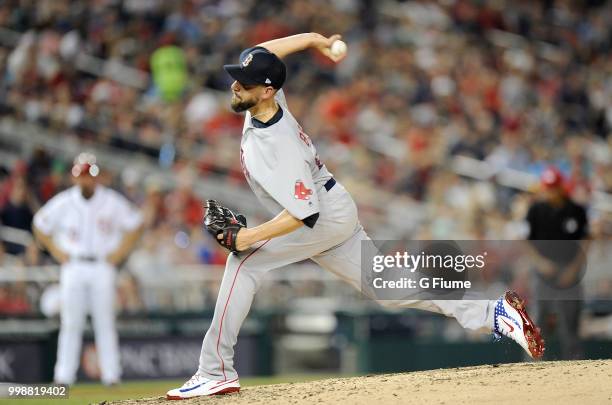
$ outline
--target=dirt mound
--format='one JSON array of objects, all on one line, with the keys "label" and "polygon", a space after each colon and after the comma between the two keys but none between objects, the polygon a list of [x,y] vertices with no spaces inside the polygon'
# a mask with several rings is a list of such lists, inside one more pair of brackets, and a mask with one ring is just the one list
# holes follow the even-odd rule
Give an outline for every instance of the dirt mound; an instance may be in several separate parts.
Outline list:
[{"label": "dirt mound", "polygon": [[[243,388],[239,393],[180,401],[180,405],[207,404],[259,404],[263,405],[282,404],[349,404],[353,405],[392,404],[513,404],[519,403],[556,405],[581,403],[590,404],[612,403],[612,360],[594,360],[588,361],[566,361],[508,364],[435,370],[397,374],[375,375],[361,377],[329,379],[305,383],[281,384]],[[169,404],[163,397],[114,402],[119,405]]]}]

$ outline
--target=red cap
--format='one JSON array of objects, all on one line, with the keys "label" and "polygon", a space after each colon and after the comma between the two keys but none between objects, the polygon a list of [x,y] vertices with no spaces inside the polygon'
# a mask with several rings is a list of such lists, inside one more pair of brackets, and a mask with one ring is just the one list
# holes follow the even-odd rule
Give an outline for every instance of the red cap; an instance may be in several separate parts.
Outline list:
[{"label": "red cap", "polygon": [[541,184],[543,188],[555,188],[563,186],[565,182],[565,178],[558,168],[554,166],[550,166],[544,170],[541,175],[540,180]]},{"label": "red cap", "polygon": [[87,153],[85,152],[80,154],[75,158],[73,166],[71,172],[74,177],[78,177],[82,175],[88,175],[94,177],[98,176],[100,171],[98,166],[96,163],[96,157],[91,153]]}]

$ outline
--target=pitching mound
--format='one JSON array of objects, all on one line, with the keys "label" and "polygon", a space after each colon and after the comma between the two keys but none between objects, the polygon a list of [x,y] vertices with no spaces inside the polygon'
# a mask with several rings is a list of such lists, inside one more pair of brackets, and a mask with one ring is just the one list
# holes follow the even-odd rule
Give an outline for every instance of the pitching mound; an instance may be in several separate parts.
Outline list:
[{"label": "pitching mound", "polygon": [[[597,360],[593,361],[568,361],[510,364],[434,370],[399,374],[374,375],[361,377],[330,379],[305,383],[282,384],[243,388],[239,393],[180,401],[180,405],[205,404],[334,404],[366,405],[381,404],[550,404],[556,405],[581,403],[590,404],[612,403],[612,360]],[[145,399],[113,402],[111,404],[134,405],[173,404],[162,397]]]}]

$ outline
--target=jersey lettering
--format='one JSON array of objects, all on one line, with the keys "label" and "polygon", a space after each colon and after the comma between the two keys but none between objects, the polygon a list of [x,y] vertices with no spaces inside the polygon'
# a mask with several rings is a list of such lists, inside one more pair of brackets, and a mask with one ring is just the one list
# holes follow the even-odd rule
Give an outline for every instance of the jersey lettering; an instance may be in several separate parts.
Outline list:
[{"label": "jersey lettering", "polygon": [[323,165],[320,159],[318,153],[315,157],[315,163],[320,170],[323,166]]},{"label": "jersey lettering", "polygon": [[[312,146],[312,142],[307,134],[303,131],[302,127],[298,125],[300,139],[306,144],[306,146],[310,147]],[[322,163],[318,154],[316,154],[315,157],[315,162],[316,166],[320,169],[323,167],[323,163]]]},{"label": "jersey lettering", "polygon": [[295,185],[294,193],[294,197],[297,199],[304,200],[309,200],[311,195],[312,195],[312,190],[307,188],[301,180],[296,180]]},{"label": "jersey lettering", "polygon": [[310,147],[311,145],[311,143],[308,136],[303,132],[300,131],[299,135],[301,139],[306,145]]},{"label": "jersey lettering", "polygon": [[309,148],[312,144],[309,137],[303,131],[301,127],[299,127],[299,137]]},{"label": "jersey lettering", "polygon": [[246,178],[250,178],[250,174],[246,166],[243,149],[241,147],[240,152],[240,162],[243,173]]},{"label": "jersey lettering", "polygon": [[68,231],[68,238],[73,242],[78,242],[79,240],[80,239],[78,230],[77,230],[73,228],[69,228]]},{"label": "jersey lettering", "polygon": [[106,234],[110,234],[112,232],[113,228],[113,223],[111,219],[109,218],[100,218],[98,221],[98,227],[101,232]]}]

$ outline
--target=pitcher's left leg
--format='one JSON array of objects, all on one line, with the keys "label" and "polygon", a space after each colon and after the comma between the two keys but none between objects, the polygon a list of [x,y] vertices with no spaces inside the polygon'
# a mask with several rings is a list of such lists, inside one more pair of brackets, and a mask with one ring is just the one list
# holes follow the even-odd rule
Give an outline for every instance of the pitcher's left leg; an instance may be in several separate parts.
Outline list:
[{"label": "pitcher's left leg", "polygon": [[313,257],[313,260],[319,264],[325,269],[335,274],[352,285],[370,298],[376,300],[383,306],[391,307],[414,308],[442,314],[456,319],[464,328],[488,333],[492,332],[497,336],[503,334],[517,342],[532,357],[541,357],[544,347],[539,332],[527,314],[523,301],[514,293],[508,292],[497,300],[403,300],[379,300],[366,288],[362,288],[362,279],[361,256],[362,243],[372,243],[370,238],[360,226],[353,237],[334,249]]}]

